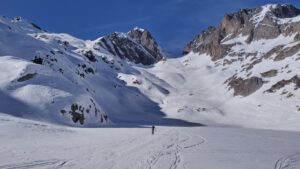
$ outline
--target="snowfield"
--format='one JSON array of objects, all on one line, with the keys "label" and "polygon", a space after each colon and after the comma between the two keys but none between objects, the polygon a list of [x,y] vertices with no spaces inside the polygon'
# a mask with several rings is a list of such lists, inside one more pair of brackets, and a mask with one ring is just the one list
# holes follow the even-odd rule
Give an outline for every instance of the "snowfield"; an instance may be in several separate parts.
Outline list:
[{"label": "snowfield", "polygon": [[299,132],[276,131],[223,127],[166,127],[158,126],[155,135],[151,135],[151,130],[148,126],[143,127],[121,128],[116,127],[108,128],[74,128],[26,120],[1,114],[0,117],[0,169],[26,169],[30,168],[47,169],[81,169],[164,169],[233,169],[237,168],[244,169],[294,169],[300,166],[300,136]]}]

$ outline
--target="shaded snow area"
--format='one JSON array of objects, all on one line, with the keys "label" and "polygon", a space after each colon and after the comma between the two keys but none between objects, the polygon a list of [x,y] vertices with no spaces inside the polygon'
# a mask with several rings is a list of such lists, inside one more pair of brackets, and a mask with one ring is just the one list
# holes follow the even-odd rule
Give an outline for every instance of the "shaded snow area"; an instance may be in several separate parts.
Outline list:
[{"label": "shaded snow area", "polygon": [[[94,41],[88,40],[87,41],[79,39],[67,34],[51,33],[43,30],[37,26],[19,17],[12,19],[4,17],[0,17],[0,98],[0,112],[29,119],[71,126],[89,127],[113,125],[136,125],[134,126],[155,124],[166,125],[194,125],[181,120],[173,119],[166,119],[164,114],[158,104],[151,100],[136,88],[128,87],[125,82],[119,79],[118,73],[122,72],[134,76],[141,73],[131,65],[137,65],[128,60],[112,54],[113,45],[119,38],[127,38],[131,43],[133,49],[136,45],[141,52],[149,52],[143,46],[136,41],[130,38],[128,34],[124,37],[117,36],[113,39],[106,38],[106,41],[101,41],[101,38]],[[139,28],[133,30],[146,31]],[[125,33],[118,33],[117,35],[123,35]]]},{"label": "shaded snow area", "polygon": [[128,168],[133,169],[197,169],[201,168],[214,169],[230,169],[234,168],[251,169],[294,169],[300,166],[300,141],[299,143],[300,136],[299,132],[292,132],[235,128],[201,127],[157,127],[155,134],[151,136],[151,129],[147,127],[141,128],[72,128],[31,121],[8,116],[0,114],[0,145],[0,169],[30,168],[45,169],[72,169],[77,168],[124,169]]}]

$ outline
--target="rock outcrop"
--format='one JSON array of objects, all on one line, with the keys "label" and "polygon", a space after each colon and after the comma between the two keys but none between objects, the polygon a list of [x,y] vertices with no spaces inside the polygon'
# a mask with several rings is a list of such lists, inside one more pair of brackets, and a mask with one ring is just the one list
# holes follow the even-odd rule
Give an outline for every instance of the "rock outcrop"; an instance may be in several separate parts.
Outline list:
[{"label": "rock outcrop", "polygon": [[295,85],[294,90],[297,90],[300,86],[300,78],[297,76],[292,77],[291,79],[278,81],[276,84],[272,85],[272,87],[270,89],[266,90],[266,92],[273,93],[289,84],[294,83]]},{"label": "rock outcrop", "polygon": [[149,32],[143,29],[139,28],[135,28],[129,32],[125,33],[116,32],[110,35],[101,38],[95,43],[96,47],[100,46],[110,52],[110,53],[123,59],[127,59],[135,63],[140,63],[146,65],[154,64],[162,59],[163,55],[157,43]]},{"label": "rock outcrop", "polygon": [[274,69],[268,71],[261,73],[260,73],[262,77],[267,78],[273,77],[277,75],[278,71]]},{"label": "rock outcrop", "polygon": [[[300,60],[300,10],[292,5],[284,4],[269,4],[257,8],[249,9],[242,9],[237,12],[225,15],[220,23],[218,27],[210,27],[203,31],[193,39],[190,43],[186,45],[183,51],[184,55],[191,52],[201,55],[204,54],[208,55],[217,67],[221,67],[220,70],[226,72],[227,76],[225,83],[229,88],[234,90],[234,95],[248,96],[256,91],[265,84],[273,87],[266,91],[271,93],[291,82],[297,83],[296,78],[291,76],[296,74],[295,67],[299,67],[293,62]],[[287,78],[287,76],[293,80],[278,80],[281,76]],[[269,70],[264,69],[267,66]]]},{"label": "rock outcrop", "polygon": [[260,88],[263,84],[263,80],[260,78],[256,77],[252,77],[248,79],[245,79],[233,77],[228,83],[229,87],[234,89],[234,96],[240,95],[243,96],[247,96],[253,93]]},{"label": "rock outcrop", "polygon": [[222,43],[223,42],[235,38],[239,36],[247,36],[246,42],[249,43],[256,40],[265,39],[270,39],[278,37],[281,33],[282,35],[287,36],[299,31],[300,27],[300,22],[288,23],[288,19],[300,15],[300,10],[291,5],[266,5],[261,7],[252,9],[242,9],[238,12],[233,13],[225,15],[218,27],[210,27],[198,35],[189,43],[185,47],[182,54],[186,54],[192,51],[199,54],[205,53],[211,56],[212,60],[217,60],[224,57],[229,53],[230,49],[230,45]]}]

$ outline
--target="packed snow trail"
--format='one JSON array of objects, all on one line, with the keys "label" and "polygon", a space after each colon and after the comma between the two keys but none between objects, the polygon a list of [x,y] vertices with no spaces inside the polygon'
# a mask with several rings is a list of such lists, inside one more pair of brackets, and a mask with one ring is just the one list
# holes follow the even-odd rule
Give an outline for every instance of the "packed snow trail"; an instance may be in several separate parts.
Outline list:
[{"label": "packed snow trail", "polygon": [[300,164],[300,153],[293,153],[295,154],[288,155],[281,158],[276,162],[275,167],[274,169],[294,169],[299,168]]},{"label": "packed snow trail", "polygon": [[140,128],[73,128],[54,125],[21,119],[0,114],[0,169],[36,169],[75,169],[79,168],[86,169],[158,169],[230,169],[234,168],[253,169],[287,169],[300,167],[300,136],[299,132],[273,131],[223,127],[167,127],[157,126],[157,132],[152,136],[150,127]]},{"label": "packed snow trail", "polygon": [[58,160],[52,159],[54,160],[43,160],[27,162],[16,164],[0,166],[1,169],[22,169],[37,168],[41,168],[45,167],[47,168],[51,167],[52,169],[61,168],[65,163],[64,161]]}]

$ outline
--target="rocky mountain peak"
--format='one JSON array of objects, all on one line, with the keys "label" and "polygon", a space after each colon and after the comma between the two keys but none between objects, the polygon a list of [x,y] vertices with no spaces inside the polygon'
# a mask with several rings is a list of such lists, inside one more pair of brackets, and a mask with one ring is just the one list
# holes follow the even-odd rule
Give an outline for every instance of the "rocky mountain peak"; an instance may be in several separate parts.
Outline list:
[{"label": "rocky mountain peak", "polygon": [[242,9],[237,12],[226,14],[223,18],[219,26],[215,27],[210,27],[198,35],[184,48],[183,53],[185,54],[193,51],[197,53],[205,53],[211,56],[213,60],[217,60],[227,55],[230,49],[231,44],[227,44],[221,43],[240,36],[246,37],[246,43],[250,43],[257,40],[264,39],[273,39],[281,35],[286,36],[290,36],[298,32],[300,28],[300,9],[298,9],[292,5],[284,4],[268,4],[257,8],[247,9]]},{"label": "rocky mountain peak", "polygon": [[146,30],[141,28],[135,27],[135,28],[131,30],[127,33],[116,32],[112,34],[99,39],[99,41],[95,44],[104,48],[112,54],[118,56],[123,59],[127,59],[134,62],[135,63],[141,63],[145,65],[149,65],[155,63],[159,61],[163,58],[163,55],[157,43],[150,33],[150,32]]},{"label": "rocky mountain peak", "polygon": [[263,12],[264,10],[268,12],[276,17],[281,18],[289,18],[294,17],[300,15],[300,9],[299,9],[294,6],[290,4],[268,4],[261,7],[260,8]]},{"label": "rocky mountain peak", "polygon": [[130,31],[144,32],[147,31],[148,33],[148,31],[144,29],[137,26],[135,27]]},{"label": "rocky mountain peak", "polygon": [[[282,86],[287,86],[292,83],[296,84],[295,91],[298,87],[298,70],[294,70],[295,66],[290,65],[298,62],[300,54],[300,10],[292,5],[284,4],[268,4],[257,8],[247,9],[242,9],[236,12],[225,15],[218,26],[208,28],[195,37],[184,49],[183,54],[193,52],[203,56],[202,54],[208,55],[215,64],[222,71],[232,75],[225,80],[224,84],[227,84],[229,90],[233,90],[235,96],[239,95],[245,97],[250,95],[263,88],[264,93],[271,93],[283,88]],[[279,80],[278,76],[286,78]]]},{"label": "rocky mountain peak", "polygon": [[157,61],[161,60],[163,57],[162,52],[160,50],[159,46],[156,41],[150,33],[150,32],[144,29],[137,27],[136,27],[127,33],[129,37],[130,37],[135,41],[140,44],[141,44],[145,47],[151,51],[152,55],[154,55]]}]

